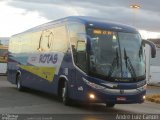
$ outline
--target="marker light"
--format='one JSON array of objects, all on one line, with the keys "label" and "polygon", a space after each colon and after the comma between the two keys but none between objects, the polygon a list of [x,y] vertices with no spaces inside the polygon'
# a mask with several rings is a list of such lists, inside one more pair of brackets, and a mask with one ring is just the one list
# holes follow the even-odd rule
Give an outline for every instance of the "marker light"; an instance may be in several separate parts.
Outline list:
[{"label": "marker light", "polygon": [[133,4],[135,5],[130,5],[130,8],[137,9],[141,8],[140,7],[140,5],[139,5]]},{"label": "marker light", "polygon": [[89,94],[89,98],[91,99],[95,99],[95,95],[93,94]]}]

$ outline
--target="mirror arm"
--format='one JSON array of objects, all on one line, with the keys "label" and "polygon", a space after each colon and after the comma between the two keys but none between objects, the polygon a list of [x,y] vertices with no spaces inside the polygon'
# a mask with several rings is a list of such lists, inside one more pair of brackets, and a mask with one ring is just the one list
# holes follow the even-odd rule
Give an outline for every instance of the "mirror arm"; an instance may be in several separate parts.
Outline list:
[{"label": "mirror arm", "polygon": [[153,42],[146,40],[143,39],[142,42],[142,44],[145,44],[143,45],[148,44],[151,48],[151,57],[154,58],[156,57],[156,46]]}]

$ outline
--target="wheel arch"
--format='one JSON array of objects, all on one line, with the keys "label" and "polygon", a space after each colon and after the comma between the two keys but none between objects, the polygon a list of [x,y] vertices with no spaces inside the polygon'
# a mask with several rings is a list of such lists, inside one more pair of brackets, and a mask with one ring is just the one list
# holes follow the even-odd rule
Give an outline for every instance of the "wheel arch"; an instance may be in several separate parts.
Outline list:
[{"label": "wheel arch", "polygon": [[21,76],[21,71],[19,70],[17,70],[16,75],[16,84],[17,82],[18,76]]},{"label": "wheel arch", "polygon": [[66,76],[62,75],[59,77],[57,91],[57,95],[60,97],[62,91],[61,90],[62,86],[63,88],[66,80],[68,83],[68,78]]}]

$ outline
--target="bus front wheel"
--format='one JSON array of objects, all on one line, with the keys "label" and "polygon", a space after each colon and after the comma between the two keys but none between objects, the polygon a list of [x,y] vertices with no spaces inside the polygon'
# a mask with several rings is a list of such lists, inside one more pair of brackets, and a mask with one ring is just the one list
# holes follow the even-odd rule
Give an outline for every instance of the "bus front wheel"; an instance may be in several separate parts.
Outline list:
[{"label": "bus front wheel", "polygon": [[62,99],[62,102],[66,105],[70,105],[70,100],[68,94],[68,85],[66,80],[64,83],[64,86],[62,88],[62,95],[61,93],[62,97],[61,95]]},{"label": "bus front wheel", "polygon": [[21,84],[21,79],[20,75],[17,75],[16,86],[17,84],[17,88],[20,92],[21,90],[22,92],[23,88]]}]

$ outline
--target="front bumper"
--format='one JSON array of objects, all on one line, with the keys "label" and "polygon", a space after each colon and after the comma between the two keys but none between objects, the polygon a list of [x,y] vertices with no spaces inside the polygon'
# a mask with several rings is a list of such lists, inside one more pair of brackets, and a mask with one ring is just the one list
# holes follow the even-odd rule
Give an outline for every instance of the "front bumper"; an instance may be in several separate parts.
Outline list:
[{"label": "front bumper", "polygon": [[[83,93],[86,93],[86,98],[88,102],[99,102],[106,103],[123,104],[140,103],[144,102],[145,98],[146,90],[146,86],[145,82],[143,82],[144,84],[138,88],[134,84],[134,88],[133,86],[132,88],[133,84],[126,84],[128,85],[123,84],[119,85],[119,88],[112,88],[106,87],[96,84],[92,82],[90,82],[85,79],[84,78],[84,82],[86,83],[86,88],[87,88],[85,92]],[[94,98],[90,97],[91,95],[95,97]]]},{"label": "front bumper", "polygon": [[[142,91],[136,94],[111,94],[95,91],[90,91],[87,95],[87,101],[90,102],[105,103],[109,103],[120,104],[124,104],[139,103],[143,103],[145,99],[144,98],[144,97],[146,93],[146,91]],[[95,96],[93,100],[91,97],[90,99],[89,94],[93,94]]]}]

